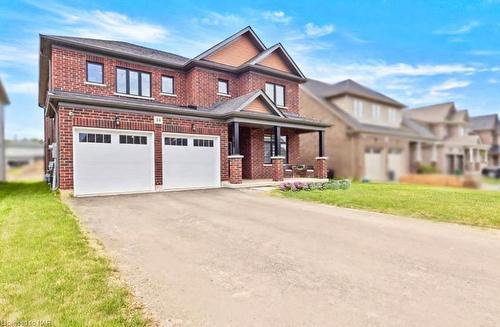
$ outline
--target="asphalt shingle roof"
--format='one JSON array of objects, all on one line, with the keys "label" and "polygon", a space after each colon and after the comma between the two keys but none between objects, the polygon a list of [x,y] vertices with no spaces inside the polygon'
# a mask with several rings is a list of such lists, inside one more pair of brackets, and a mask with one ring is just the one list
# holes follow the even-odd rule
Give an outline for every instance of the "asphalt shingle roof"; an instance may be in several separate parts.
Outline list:
[{"label": "asphalt shingle roof", "polygon": [[498,119],[497,114],[489,114],[491,115],[487,115],[472,117],[470,120],[470,122],[472,130],[493,130],[499,127],[497,127],[497,123]]},{"label": "asphalt shingle roof", "polygon": [[45,37],[58,41],[57,40],[74,43],[72,44],[95,48],[102,50],[107,50],[119,53],[123,53],[123,55],[132,55],[149,58],[150,59],[164,62],[168,64],[177,65],[185,65],[190,59],[182,56],[167,52],[137,45],[126,42],[120,41],[106,40],[65,36],[49,35]]}]

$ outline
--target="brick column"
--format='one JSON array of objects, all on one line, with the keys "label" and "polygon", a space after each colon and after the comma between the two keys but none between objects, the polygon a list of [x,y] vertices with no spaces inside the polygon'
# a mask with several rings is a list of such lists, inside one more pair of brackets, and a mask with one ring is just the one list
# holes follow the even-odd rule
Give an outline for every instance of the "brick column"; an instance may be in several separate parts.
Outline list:
[{"label": "brick column", "polygon": [[327,157],[316,157],[315,174],[315,176],[316,178],[325,179],[327,178]]},{"label": "brick column", "polygon": [[275,157],[271,157],[272,165],[272,170],[273,172],[272,177],[273,181],[283,181],[284,177],[283,164],[285,157],[281,156],[273,156]]},{"label": "brick column", "polygon": [[243,155],[230,155],[229,157],[228,155],[229,163],[229,182],[232,184],[241,184],[242,182],[242,161]]}]

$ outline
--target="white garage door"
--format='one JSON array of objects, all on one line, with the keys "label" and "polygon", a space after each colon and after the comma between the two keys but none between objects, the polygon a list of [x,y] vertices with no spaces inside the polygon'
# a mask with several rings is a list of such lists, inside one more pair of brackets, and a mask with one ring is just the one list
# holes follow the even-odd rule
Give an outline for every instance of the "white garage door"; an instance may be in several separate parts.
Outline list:
[{"label": "white garage door", "polygon": [[75,128],[73,140],[74,144],[74,195],[106,194],[150,191],[154,191],[154,141],[153,132],[121,131],[101,129]]},{"label": "white garage door", "polygon": [[193,188],[220,187],[220,140],[218,136],[208,136],[181,134],[169,134],[165,133],[163,136],[163,184],[165,189]]},{"label": "white garage door", "polygon": [[365,174],[365,178],[372,181],[379,181],[386,180],[386,175],[384,170],[384,166],[383,155],[381,149],[371,148],[367,148],[365,151],[364,158]]},{"label": "white garage door", "polygon": [[394,174],[394,180],[399,182],[399,178],[402,176],[403,172],[403,160],[402,151],[399,149],[391,149],[389,150],[388,159],[388,170],[393,172]]}]

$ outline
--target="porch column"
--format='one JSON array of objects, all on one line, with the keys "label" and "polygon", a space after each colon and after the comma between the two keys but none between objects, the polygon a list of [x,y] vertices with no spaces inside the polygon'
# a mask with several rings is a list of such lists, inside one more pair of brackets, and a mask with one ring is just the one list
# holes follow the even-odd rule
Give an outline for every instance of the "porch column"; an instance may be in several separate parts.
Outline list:
[{"label": "porch column", "polygon": [[486,165],[488,162],[488,151],[484,150],[483,153],[483,161]]},{"label": "porch column", "polygon": [[474,162],[473,157],[473,148],[469,148],[469,162],[472,163]]},{"label": "porch column", "polygon": [[316,157],[315,174],[315,176],[316,178],[325,179],[328,177],[327,174],[327,157],[322,156],[320,157]]},{"label": "porch column", "polygon": [[318,134],[319,138],[318,143],[319,147],[318,152],[319,150],[318,155],[319,157],[323,157],[325,156],[325,152],[324,135],[324,131],[319,131]]},{"label": "porch column", "polygon": [[437,147],[435,143],[433,143],[432,146],[432,156],[431,161],[434,163],[438,162],[437,161]]},{"label": "porch column", "polygon": [[272,177],[273,181],[283,181],[284,177],[283,165],[285,157],[281,155],[281,142],[280,144],[281,136],[281,129],[278,125],[273,128],[273,134],[274,150],[272,158],[271,156],[272,166],[272,170],[273,172]]},{"label": "porch column", "polygon": [[416,143],[416,162],[419,163],[422,161],[421,144],[420,140],[419,142],[418,140]]},{"label": "porch column", "polygon": [[240,155],[239,138],[239,122],[232,122],[232,137],[231,150],[231,154],[228,158],[229,162],[229,182],[232,184],[242,184],[242,163],[243,155]]}]

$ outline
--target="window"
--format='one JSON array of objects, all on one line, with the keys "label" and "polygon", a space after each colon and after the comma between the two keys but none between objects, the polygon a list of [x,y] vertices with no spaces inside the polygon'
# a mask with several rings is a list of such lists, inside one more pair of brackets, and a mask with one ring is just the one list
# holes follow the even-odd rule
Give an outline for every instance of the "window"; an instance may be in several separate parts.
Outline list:
[{"label": "window", "polygon": [[380,120],[380,106],[378,105],[372,105],[372,119],[375,120]]},{"label": "window", "polygon": [[[273,155],[275,146],[274,145],[274,136],[269,135],[265,135],[267,136],[264,136],[264,163],[267,164],[271,164],[272,162],[271,158]],[[288,140],[287,136],[281,136],[280,139],[281,155],[285,157],[284,163],[287,164],[288,162],[288,152],[287,150],[288,148],[287,143],[288,145]]]},{"label": "window", "polygon": [[111,135],[109,134],[105,134],[85,133],[79,133],[79,142],[82,143],[111,143]]},{"label": "window", "polygon": [[170,76],[162,76],[161,82],[161,92],[165,94],[174,94],[174,78]]},{"label": "window", "polygon": [[194,147],[214,147],[214,142],[213,140],[203,139],[194,139],[193,142]]},{"label": "window", "polygon": [[397,122],[396,110],[392,108],[390,108],[388,112],[389,116],[389,121],[394,123]]},{"label": "window", "polygon": [[459,126],[459,135],[461,136],[465,136],[465,128],[463,126]]},{"label": "window", "polygon": [[187,146],[187,138],[180,138],[166,137],[164,143],[165,141],[165,145],[176,146]]},{"label": "window", "polygon": [[116,92],[118,93],[134,95],[138,96],[151,97],[151,74],[122,68],[116,68]]},{"label": "window", "polygon": [[278,106],[283,107],[285,106],[285,86],[271,83],[266,83],[265,86],[265,92],[268,97]]},{"label": "window", "polygon": [[119,143],[122,144],[138,144],[147,145],[147,136],[131,135],[120,135],[119,138]]},{"label": "window", "polygon": [[354,100],[354,113],[355,117],[359,118],[363,118],[363,102],[359,100]]},{"label": "window", "polygon": [[104,83],[103,72],[103,64],[99,63],[91,62],[87,62],[86,78],[87,82],[102,84]]},{"label": "window", "polygon": [[229,94],[228,83],[230,83],[226,80],[219,79],[218,82],[218,93],[221,94]]}]

